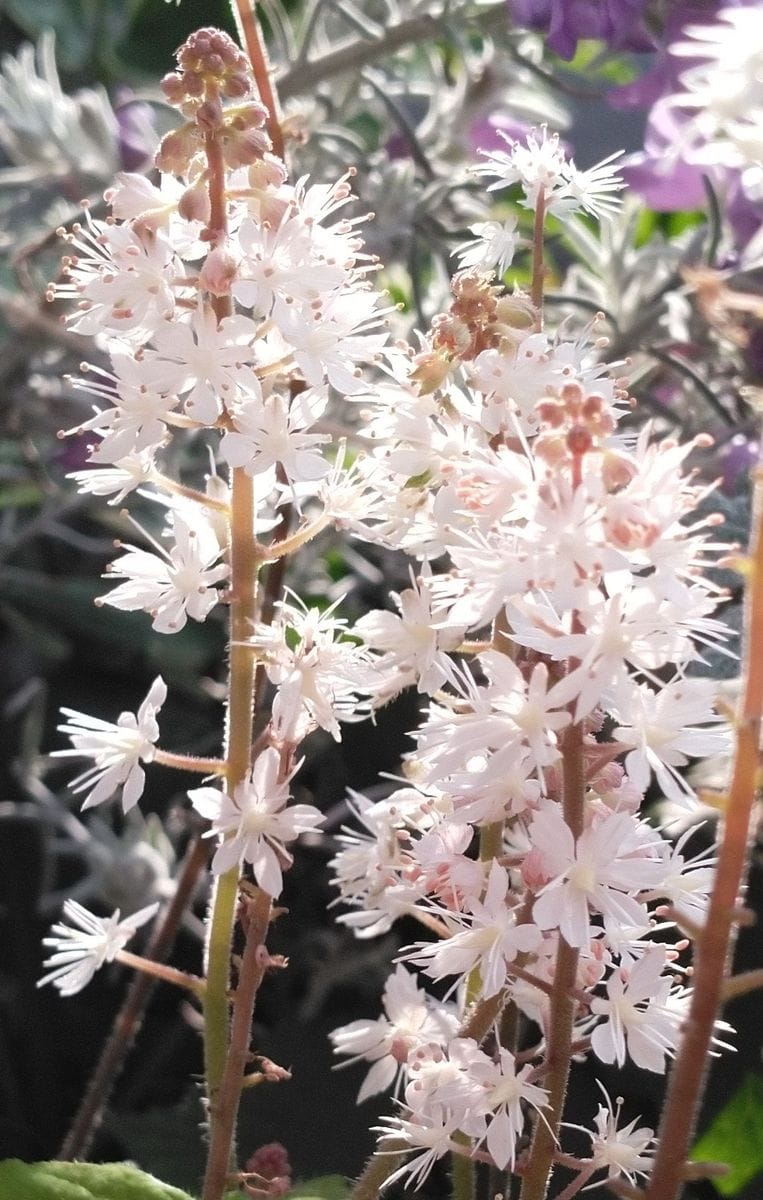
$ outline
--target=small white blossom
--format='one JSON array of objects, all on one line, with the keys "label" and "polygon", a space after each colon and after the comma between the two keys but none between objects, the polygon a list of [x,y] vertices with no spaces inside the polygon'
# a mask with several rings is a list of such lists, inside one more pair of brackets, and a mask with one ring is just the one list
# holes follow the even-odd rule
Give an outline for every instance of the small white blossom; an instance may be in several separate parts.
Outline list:
[{"label": "small white blossom", "polygon": [[497,177],[497,181],[489,185],[488,190],[498,189],[519,182],[525,193],[524,206],[535,210],[542,193],[546,211],[564,220],[577,211],[585,211],[597,217],[608,215],[617,209],[619,203],[613,195],[623,187],[623,181],[617,174],[613,164],[619,153],[610,156],[586,171],[579,170],[572,160],[568,160],[556,134],[548,135],[546,126],[527,135],[526,145],[514,140],[497,128],[496,133],[509,147],[509,151],[482,151],[487,161],[474,169],[475,174]]},{"label": "small white blossom", "polygon": [[599,1059],[622,1067],[629,1056],[638,1067],[664,1074],[666,1056],[672,1056],[678,1038],[683,1016],[678,1005],[671,1003],[671,978],[662,974],[666,959],[665,947],[651,947],[632,967],[621,966],[613,972],[606,984],[606,998],[594,997],[591,1002],[591,1013],[605,1018],[593,1031],[591,1039],[592,1048]]},{"label": "small white blossom", "polygon": [[144,610],[151,614],[155,631],[163,633],[175,633],[185,626],[188,617],[203,622],[218,600],[218,592],[214,585],[227,576],[228,567],[220,562],[220,546],[211,525],[199,517],[193,529],[178,511],[173,516],[174,545],[169,551],[159,548],[163,556],[130,546],[126,553],[111,565],[110,574],[127,580],[105,595],[100,602],[129,611]]},{"label": "small white blossom", "polygon": [[358,1103],[394,1084],[399,1087],[403,1080],[407,1061],[412,1050],[431,1043],[443,1045],[457,1033],[459,1021],[454,1009],[437,1001],[416,985],[415,977],[400,964],[388,979],[384,989],[383,1002],[384,1015],[374,1020],[357,1020],[330,1033],[335,1054],[353,1055],[345,1066],[364,1059],[373,1064],[358,1094]]},{"label": "small white blossom", "polygon": [[284,844],[319,826],[324,817],[314,806],[299,804],[287,807],[289,796],[289,779],[280,779],[280,754],[272,747],[268,747],[258,757],[248,778],[236,787],[233,797],[213,787],[202,787],[188,792],[191,803],[202,816],[212,821],[212,827],[206,836],[219,835],[222,839],[213,859],[212,868],[217,875],[244,861],[251,862],[257,884],[272,897],[277,899],[282,889],[282,868],[293,861]]},{"label": "small white blossom", "polygon": [[122,787],[122,805],[125,812],[133,808],[143,793],[145,774],[140,763],[153,761],[159,733],[156,717],[167,695],[167,688],[160,675],[155,680],[137,713],[123,712],[115,724],[66,708],[60,711],[71,720],[58,728],[72,741],[72,748],[53,752],[56,757],[92,757],[93,765],[75,779],[70,786],[75,793],[88,792],[82,807],[88,809],[110,799],[118,788]]},{"label": "small white blossom", "polygon": [[651,1170],[655,1147],[654,1129],[637,1125],[638,1117],[618,1129],[618,1122],[622,1100],[618,1100],[616,1109],[605,1091],[606,1106],[600,1104],[594,1119],[596,1133],[586,1131],[592,1142],[592,1158],[597,1170],[606,1169],[608,1180],[623,1177],[633,1186],[637,1186],[637,1176],[647,1176]]},{"label": "small white blossom", "polygon": [[52,926],[51,935],[43,940],[43,945],[50,947],[55,951],[42,965],[52,969],[37,982],[38,988],[51,982],[63,996],[71,996],[82,990],[90,981],[95,973],[104,963],[113,961],[139,927],[147,922],[158,911],[158,902],[151,904],[121,921],[118,908],[108,919],[98,917],[70,898],[64,902],[64,913],[72,926],[59,923]]},{"label": "small white blossom", "polygon": [[503,222],[491,221],[479,222],[469,227],[475,238],[471,241],[465,242],[458,252],[459,266],[461,270],[472,268],[493,271],[499,276],[503,275],[512,263],[519,241],[516,218],[512,216]]}]

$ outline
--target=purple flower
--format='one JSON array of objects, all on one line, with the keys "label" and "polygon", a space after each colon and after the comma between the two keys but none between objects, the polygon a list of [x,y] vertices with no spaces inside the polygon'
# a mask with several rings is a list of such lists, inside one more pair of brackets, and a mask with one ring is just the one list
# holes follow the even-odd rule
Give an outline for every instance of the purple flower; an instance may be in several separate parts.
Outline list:
[{"label": "purple flower", "polygon": [[646,0],[508,0],[509,15],[517,25],[548,33],[548,47],[567,60],[574,58],[578,40],[602,40],[615,49],[642,51],[651,49],[653,44],[642,22]]},{"label": "purple flower", "polygon": [[493,112],[477,119],[470,124],[467,134],[468,143],[472,156],[481,151],[505,150],[506,143],[502,135],[514,141],[524,142],[531,130],[530,124],[522,119],[498,112]]},{"label": "purple flower", "polygon": [[703,206],[706,198],[702,175],[711,174],[707,165],[694,162],[680,154],[675,147],[681,144],[681,132],[686,115],[666,100],[660,100],[653,107],[646,130],[644,151],[629,156],[622,163],[621,172],[627,183],[644,199],[648,206],[657,211],[672,211],[687,210]]},{"label": "purple flower", "polygon": [[136,98],[130,88],[120,88],[116,98],[115,111],[118,127],[118,146],[121,165],[124,170],[131,172],[145,171],[150,167],[153,156],[158,144],[158,136],[155,126],[153,110],[150,105]]},{"label": "purple flower", "polygon": [[674,43],[684,40],[686,27],[693,25],[702,25],[713,21],[721,9],[745,6],[758,0],[677,0],[668,7],[668,12],[660,47],[649,69],[631,83],[613,88],[607,94],[607,101],[617,108],[647,108],[663,97],[683,90],[680,80],[681,75],[696,62],[706,61],[701,55],[699,42],[697,59],[674,55],[671,48]]}]

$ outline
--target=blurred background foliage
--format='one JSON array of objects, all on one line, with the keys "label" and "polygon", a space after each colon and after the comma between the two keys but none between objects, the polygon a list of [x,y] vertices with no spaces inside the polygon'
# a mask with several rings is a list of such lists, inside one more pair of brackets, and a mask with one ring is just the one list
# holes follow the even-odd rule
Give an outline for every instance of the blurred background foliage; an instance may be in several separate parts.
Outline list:
[{"label": "blurred background foliage", "polygon": [[[124,977],[115,967],[73,1002],[37,989],[42,935],[67,895],[127,912],[173,891],[173,873],[191,834],[181,776],[152,770],[146,817],[104,811],[82,818],[50,750],[62,744],[55,728],[62,705],[111,719],[137,704],[158,672],[171,688],[162,716],[163,744],[182,752],[210,754],[219,749],[225,630],[215,618],[168,638],[152,633],[147,617],[94,606],[115,539],[141,540],[117,507],[75,492],[66,475],[87,463],[86,439],[57,436],[89,415],[89,405],[66,378],[99,352],[88,340],[67,332],[44,290],[60,269],[56,227],[76,220],[82,198],[100,213],[103,193],[117,170],[149,170],[153,146],[172,120],[156,86],[181,41],[200,24],[235,30],[227,0],[0,0],[0,381],[0,945],[0,1155],[43,1159],[56,1153],[123,993]],[[262,9],[289,130],[293,173],[330,181],[353,163],[359,212],[375,212],[365,236],[385,265],[381,279],[400,308],[394,333],[407,335],[446,305],[453,250],[474,222],[503,214],[507,205],[477,186],[465,171],[479,146],[497,145],[496,127],[514,135],[542,120],[561,131],[583,167],[620,147],[641,147],[645,116],[606,105],[607,89],[634,80],[651,59],[582,42],[571,64],[545,58],[540,37],[511,27],[504,1],[268,0]],[[744,541],[748,522],[745,468],[753,459],[755,420],[739,389],[763,383],[763,337],[748,312],[735,313],[744,336],[734,336],[728,312],[699,304],[684,285],[683,267],[723,267],[723,284],[759,296],[761,271],[738,254],[710,189],[707,210],[655,214],[635,200],[601,232],[581,222],[574,239],[551,229],[549,316],[579,333],[600,310],[612,360],[628,357],[634,392],[661,433],[714,431],[717,446],[700,465],[710,479],[722,475],[725,489],[709,503],[725,512],[729,536]],[[373,1105],[353,1105],[362,1068],[332,1075],[326,1030],[374,1010],[394,950],[411,935],[405,927],[377,943],[358,943],[333,923],[325,869],[330,843],[303,847],[284,897],[290,913],[276,928],[274,950],[289,954],[292,966],[262,992],[255,1032],[257,1048],[295,1071],[295,1082],[246,1098],[243,1149],[279,1138],[288,1145],[296,1175],[357,1172],[372,1143]],[[200,1070],[199,1041],[183,999],[159,990],[96,1147],[97,1157],[129,1157],[179,1186],[194,1188],[203,1163],[196,1086],[187,1080]],[[344,820],[347,785],[373,794],[381,772],[396,772],[416,718],[417,697],[408,695],[369,724],[348,726],[341,750],[323,733],[312,737],[298,786],[326,811],[329,834]],[[291,585],[313,603],[328,604],[342,594],[351,619],[405,584],[408,567],[382,551],[362,551],[328,535],[300,563]],[[204,895],[200,893],[179,938],[174,961],[191,970],[198,968]],[[627,1096],[634,1110],[656,1124],[660,1082],[637,1072]],[[761,1058],[754,997],[731,1012],[749,1061]],[[206,470],[192,445],[177,438],[171,452],[184,472]],[[726,1057],[710,1109],[742,1074]],[[760,936],[743,933],[741,958],[760,961]],[[592,1082],[579,1079],[581,1112],[595,1107]],[[353,419],[337,408],[333,431],[352,433]],[[728,674],[735,669],[713,660],[706,669]],[[732,596],[727,613],[738,621],[738,597]],[[696,1198],[715,1194],[699,1183]]]}]

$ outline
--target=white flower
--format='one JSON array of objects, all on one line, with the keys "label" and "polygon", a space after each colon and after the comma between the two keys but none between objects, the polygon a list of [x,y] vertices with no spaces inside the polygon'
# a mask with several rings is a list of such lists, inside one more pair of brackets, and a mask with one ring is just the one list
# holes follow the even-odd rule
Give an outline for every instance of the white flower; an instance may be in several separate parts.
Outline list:
[{"label": "white flower", "polygon": [[412,1050],[431,1043],[443,1045],[457,1033],[459,1020],[452,1008],[437,1001],[416,985],[415,977],[399,963],[396,970],[388,979],[384,989],[383,1004],[384,1015],[374,1020],[358,1020],[335,1030],[330,1034],[335,1054],[354,1056],[344,1066],[365,1059],[373,1064],[359,1092],[358,1104],[376,1093],[384,1091],[394,1083],[399,1087],[404,1077],[406,1064]]},{"label": "white flower", "polygon": [[137,713],[123,712],[115,724],[66,708],[61,710],[71,721],[57,728],[70,738],[73,748],[53,752],[56,757],[92,757],[93,765],[75,779],[70,786],[75,793],[89,791],[82,807],[88,809],[110,799],[118,788],[122,787],[122,803],[125,813],[134,807],[143,792],[145,774],[140,763],[153,761],[159,731],[156,717],[166,697],[167,688],[160,675],[155,680]]},{"label": "white flower", "polygon": [[489,186],[488,191],[519,182],[525,193],[524,206],[534,210],[542,193],[546,211],[562,219],[582,210],[599,217],[612,213],[619,205],[613,194],[624,187],[612,164],[619,154],[610,155],[600,163],[586,171],[580,171],[571,160],[567,160],[557,134],[548,135],[546,127],[542,126],[538,135],[537,130],[530,133],[525,144],[516,141],[498,129],[497,134],[510,148],[508,152],[500,150],[482,152],[487,161],[473,169],[476,174],[497,177],[497,181]]},{"label": "white flower", "polygon": [[543,938],[536,924],[516,922],[516,913],[507,905],[509,874],[493,860],[484,896],[481,900],[475,897],[467,901],[467,912],[459,914],[442,913],[442,919],[454,932],[452,937],[433,943],[416,944],[405,952],[406,959],[424,967],[424,973],[436,980],[452,974],[464,976],[479,967],[483,998],[489,998],[505,987],[507,972],[506,964],[513,961],[519,953],[533,952],[539,948]]},{"label": "white flower", "polygon": [[433,694],[451,676],[451,663],[446,652],[455,650],[464,638],[465,625],[458,625],[450,618],[446,609],[435,605],[429,581],[430,573],[425,569],[417,579],[411,570],[411,587],[400,594],[390,593],[401,615],[379,610],[366,614],[355,623],[354,630],[368,646],[385,652],[381,660],[381,666],[392,669],[396,691],[415,681],[418,691]]},{"label": "white flower", "polygon": [[622,1101],[618,1100],[614,1109],[610,1098],[605,1091],[606,1107],[600,1104],[594,1119],[596,1133],[587,1132],[592,1141],[592,1158],[597,1170],[606,1169],[609,1180],[624,1176],[635,1188],[638,1174],[645,1176],[651,1171],[655,1141],[653,1128],[637,1126],[637,1118],[618,1129],[618,1122]]},{"label": "white flower", "polygon": [[219,324],[212,310],[201,308],[193,314],[189,323],[177,321],[164,322],[157,327],[152,338],[156,350],[145,352],[145,360],[158,386],[177,394],[187,393],[184,406],[187,415],[204,424],[213,424],[221,413],[224,404],[229,409],[240,388],[259,401],[261,394],[260,384],[253,367],[253,344],[257,335],[257,328],[253,321],[240,314],[225,318]]},{"label": "white flower", "polygon": [[523,1101],[538,1110],[548,1103],[548,1091],[527,1081],[527,1077],[532,1073],[533,1067],[527,1063],[517,1072],[514,1054],[500,1047],[498,1062],[492,1063],[480,1070],[479,1063],[474,1074],[488,1088],[484,1103],[491,1114],[485,1140],[487,1148],[499,1170],[514,1169],[516,1144],[524,1126]]},{"label": "white flower", "polygon": [[51,982],[63,996],[71,996],[83,989],[90,981],[95,973],[104,963],[113,961],[139,927],[147,922],[158,911],[158,902],[151,904],[121,921],[118,908],[109,918],[98,918],[74,900],[69,899],[64,902],[64,914],[74,927],[60,923],[52,926],[51,935],[43,940],[43,945],[53,948],[54,952],[43,964],[43,968],[53,968],[36,983],[39,987]]},{"label": "white flower", "polygon": [[88,468],[70,473],[66,476],[76,482],[80,493],[109,497],[108,503],[112,506],[121,503],[129,493],[150,481],[153,467],[151,450],[138,453],[134,452],[117,461],[111,466]]},{"label": "white flower", "polygon": [[111,356],[113,372],[88,364],[84,368],[88,373],[87,377],[74,379],[73,386],[109,403],[112,407],[96,411],[96,415],[67,433],[71,434],[93,430],[102,438],[90,457],[91,461],[110,464],[142,452],[149,452],[149,458],[168,436],[167,423],[178,403],[177,396],[167,394],[155,384],[145,362],[125,353],[113,352]]},{"label": "white flower", "polygon": [[339,720],[357,720],[368,714],[369,701],[360,699],[358,694],[375,690],[377,680],[367,648],[345,639],[346,621],[333,615],[339,600],[322,612],[316,608],[308,608],[294,596],[296,603],[278,602],[279,614],[272,625],[255,627],[252,644],[260,650],[269,678],[279,687],[273,706],[273,725],[279,739],[291,741],[300,740],[309,730],[318,726],[328,731],[338,741],[340,737]]},{"label": "white flower", "polygon": [[684,806],[696,800],[693,790],[677,769],[687,765],[688,756],[703,758],[729,751],[730,744],[729,730],[712,729],[721,719],[713,709],[717,686],[713,679],[678,676],[660,685],[657,691],[630,678],[621,682],[610,710],[618,723],[611,736],[629,749],[624,761],[625,770],[634,784],[643,792],[648,788],[652,771],[666,798]]},{"label": "white flower", "polygon": [[621,966],[613,972],[606,984],[607,998],[593,997],[591,1001],[591,1013],[605,1018],[593,1031],[591,1038],[592,1049],[600,1060],[622,1067],[628,1055],[638,1067],[664,1074],[666,1054],[672,1056],[684,1015],[670,994],[671,980],[662,974],[666,959],[665,947],[655,945],[631,967]]},{"label": "white flower", "polygon": [[100,602],[128,611],[143,610],[152,614],[154,630],[164,633],[174,633],[184,628],[188,616],[202,622],[218,601],[218,593],[214,585],[228,575],[228,568],[223,564],[214,565],[220,557],[220,547],[212,527],[199,516],[193,529],[179,512],[174,512],[173,517],[175,544],[169,552],[158,546],[164,557],[133,547],[111,565],[109,574],[128,580],[105,595]]},{"label": "white flower", "polygon": [[233,430],[226,433],[221,444],[221,454],[232,467],[242,467],[251,475],[260,475],[280,463],[289,482],[298,483],[323,478],[331,468],[316,447],[330,440],[330,435],[304,432],[323,414],[327,398],[310,391],[299,395],[289,404],[285,398],[277,394],[272,395],[264,402],[240,402],[232,408]]},{"label": "white flower", "polygon": [[190,791],[189,796],[194,807],[204,817],[212,821],[212,827],[206,836],[220,835],[222,839],[213,859],[212,868],[216,874],[221,874],[242,861],[251,862],[257,884],[272,897],[277,899],[282,889],[282,867],[291,863],[291,857],[285,848],[285,843],[293,840],[301,833],[313,830],[323,821],[323,815],[313,806],[300,804],[286,807],[289,797],[289,780],[280,780],[280,754],[272,747],[268,747],[258,756],[250,776],[235,788],[233,797],[213,787],[204,787]]},{"label": "white flower", "polygon": [[512,263],[519,242],[516,217],[510,216],[505,222],[491,221],[479,222],[469,227],[475,238],[471,241],[465,242],[458,252],[459,266],[461,270],[472,268],[494,271],[501,277]]},{"label": "white flower", "polygon": [[657,858],[658,842],[647,843],[641,827],[631,814],[615,812],[599,820],[584,830],[576,842],[557,805],[549,803],[534,816],[530,829],[530,839],[540,854],[544,869],[552,878],[540,891],[533,908],[533,919],[542,930],[558,927],[570,946],[586,946],[591,935],[590,909],[623,924],[641,927],[646,923],[646,910],[633,896],[660,882],[664,868]]},{"label": "white flower", "polygon": [[763,117],[763,33],[759,4],[725,8],[715,14],[715,24],[689,25],[682,32],[693,41],[672,43],[670,54],[698,59],[681,75],[681,83],[686,90],[672,97],[671,102],[683,108],[695,109],[696,113],[689,122],[685,134],[693,158],[712,167],[719,163],[733,167],[755,167],[759,176],[763,170],[763,138],[760,131]]}]

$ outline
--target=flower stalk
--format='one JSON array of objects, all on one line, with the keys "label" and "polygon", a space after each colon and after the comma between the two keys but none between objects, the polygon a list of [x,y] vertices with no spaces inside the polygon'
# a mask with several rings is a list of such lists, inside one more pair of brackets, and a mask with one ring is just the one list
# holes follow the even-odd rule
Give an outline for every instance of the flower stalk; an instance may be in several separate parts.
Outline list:
[{"label": "flower stalk", "polygon": [[752,813],[758,792],[761,730],[763,726],[763,472],[758,468],[754,475],[752,538],[746,570],[746,607],[742,654],[743,686],[734,728],[735,746],[732,775],[723,815],[723,827],[715,882],[704,926],[696,945],[692,997],[679,1052],[671,1077],[659,1132],[659,1144],[645,1200],[676,1200],[685,1180],[686,1165],[699,1110],[715,1024],[724,999],[724,983],[732,959],[737,927],[736,916],[743,895],[750,850]]}]

